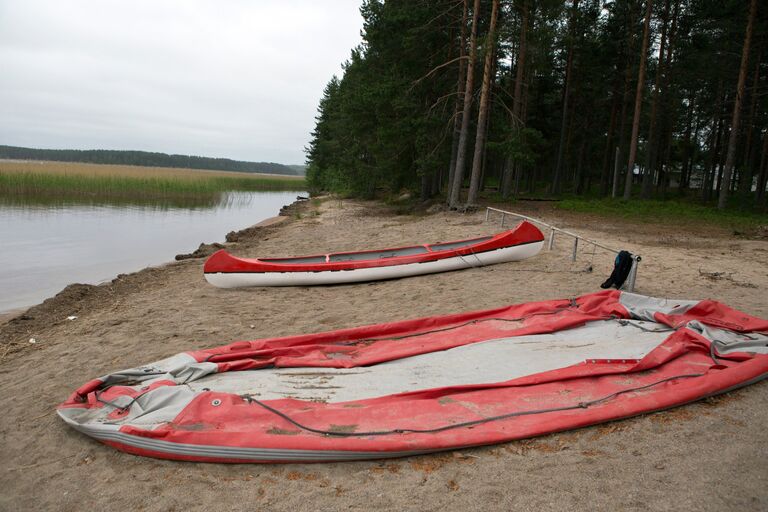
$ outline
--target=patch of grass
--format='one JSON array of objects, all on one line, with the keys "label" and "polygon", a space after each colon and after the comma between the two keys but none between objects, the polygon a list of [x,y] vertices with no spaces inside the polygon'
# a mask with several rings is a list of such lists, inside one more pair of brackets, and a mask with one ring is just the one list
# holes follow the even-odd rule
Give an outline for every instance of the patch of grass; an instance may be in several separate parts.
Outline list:
[{"label": "patch of grass", "polygon": [[761,213],[733,208],[721,211],[711,205],[705,205],[684,200],[633,200],[627,201],[612,198],[592,199],[568,198],[557,203],[557,207],[565,210],[595,214],[608,217],[616,217],[640,221],[651,221],[673,225],[681,222],[720,226],[743,232],[752,231],[761,226],[768,224],[768,215]]}]

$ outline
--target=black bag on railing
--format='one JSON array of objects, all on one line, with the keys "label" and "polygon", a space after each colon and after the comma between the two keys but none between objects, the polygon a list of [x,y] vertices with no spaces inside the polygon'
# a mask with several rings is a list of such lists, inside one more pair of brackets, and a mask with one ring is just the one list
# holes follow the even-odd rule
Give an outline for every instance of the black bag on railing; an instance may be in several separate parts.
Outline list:
[{"label": "black bag on railing", "polygon": [[632,268],[633,262],[632,255],[630,252],[622,250],[618,254],[615,259],[614,268],[609,278],[605,282],[601,284],[601,288],[606,289],[612,287],[612,286],[618,289],[624,284]]}]

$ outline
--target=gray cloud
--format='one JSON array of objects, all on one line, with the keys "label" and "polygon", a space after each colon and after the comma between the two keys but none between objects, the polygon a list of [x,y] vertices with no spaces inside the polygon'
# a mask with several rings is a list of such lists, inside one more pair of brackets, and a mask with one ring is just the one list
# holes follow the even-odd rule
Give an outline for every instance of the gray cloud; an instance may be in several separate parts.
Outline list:
[{"label": "gray cloud", "polygon": [[0,144],[58,148],[134,149],[301,164],[323,88],[333,74],[339,74],[351,48],[360,42],[359,0],[230,0],[226,1],[154,0],[23,0],[0,0]]}]

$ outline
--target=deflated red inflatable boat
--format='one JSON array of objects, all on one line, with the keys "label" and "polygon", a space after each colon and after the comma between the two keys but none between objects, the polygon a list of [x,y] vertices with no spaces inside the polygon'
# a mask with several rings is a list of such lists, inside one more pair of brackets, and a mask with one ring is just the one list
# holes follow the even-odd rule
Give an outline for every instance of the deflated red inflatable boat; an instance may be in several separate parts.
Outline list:
[{"label": "deflated red inflatable boat", "polygon": [[753,383],[768,375],[768,323],[713,301],[687,301],[652,298],[618,291],[607,291],[571,299],[522,304],[492,310],[405,321],[316,334],[238,342],[213,349],[180,354],[159,362],[103,376],[80,387],[57,411],[73,428],[121,450],[140,455],[183,460],[226,462],[272,462],[348,460],[393,457],[502,442],[570,429],[673,407]]}]

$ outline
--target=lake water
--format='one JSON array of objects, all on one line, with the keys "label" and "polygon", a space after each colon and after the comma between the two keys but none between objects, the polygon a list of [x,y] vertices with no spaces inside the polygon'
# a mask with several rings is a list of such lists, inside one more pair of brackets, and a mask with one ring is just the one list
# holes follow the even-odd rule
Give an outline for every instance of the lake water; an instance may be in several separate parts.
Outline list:
[{"label": "lake water", "polygon": [[280,207],[295,201],[298,192],[231,192],[200,204],[175,204],[152,203],[140,205],[80,204],[46,204],[0,203],[0,313],[36,304],[72,283],[96,284],[112,279],[118,274],[131,272],[173,260],[175,254],[193,252],[201,242],[222,242],[229,231],[243,229],[278,214]]}]

